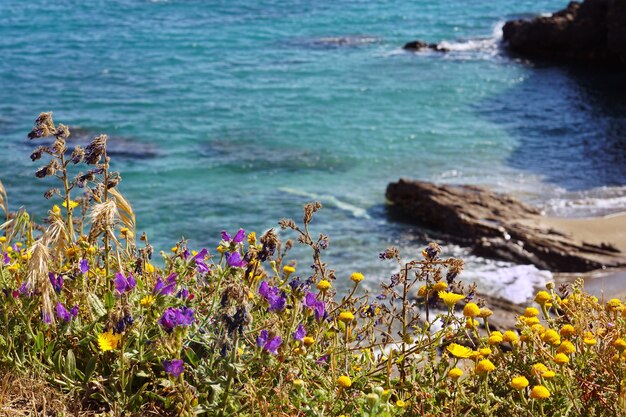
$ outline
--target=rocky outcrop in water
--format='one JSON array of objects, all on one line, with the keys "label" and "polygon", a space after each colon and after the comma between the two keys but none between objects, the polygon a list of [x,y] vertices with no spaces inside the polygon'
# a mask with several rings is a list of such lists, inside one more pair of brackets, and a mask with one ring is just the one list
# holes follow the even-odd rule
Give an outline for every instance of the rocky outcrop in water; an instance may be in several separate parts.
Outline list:
[{"label": "rocky outcrop in water", "polygon": [[430,44],[417,40],[406,43],[403,47],[403,49],[409,51],[413,52],[417,52],[423,50],[431,50],[439,52],[450,52],[447,48],[440,46],[442,45],[432,43]]},{"label": "rocky outcrop in water", "polygon": [[557,230],[540,226],[541,214],[537,209],[527,205],[510,196],[493,192],[483,187],[469,186],[436,185],[432,183],[402,179],[387,186],[386,196],[396,208],[412,222],[440,233],[443,240],[472,247],[475,254],[485,257],[505,260],[522,264],[533,264],[542,269],[547,269],[556,272],[583,272],[608,267],[626,266],[626,257],[616,248],[607,244],[598,245],[584,242],[580,243],[564,233]]},{"label": "rocky outcrop in water", "polygon": [[566,9],[557,12],[547,17],[538,17],[531,20],[518,20],[508,21],[503,28],[503,39],[510,51],[530,58],[555,59],[578,62],[589,62],[606,65],[626,67],[626,0],[586,0],[581,3],[577,2],[570,2]]}]

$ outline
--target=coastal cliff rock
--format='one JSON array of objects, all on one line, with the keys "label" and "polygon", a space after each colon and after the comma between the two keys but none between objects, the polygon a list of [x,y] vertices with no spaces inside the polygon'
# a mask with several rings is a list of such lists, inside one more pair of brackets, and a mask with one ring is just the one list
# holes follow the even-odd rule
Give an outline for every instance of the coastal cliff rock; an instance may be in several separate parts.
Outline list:
[{"label": "coastal cliff rock", "polygon": [[510,51],[532,58],[555,59],[570,61],[589,62],[606,65],[626,67],[626,0],[586,0],[581,3],[571,1],[566,8],[547,17],[538,17],[531,20],[518,20],[508,21],[503,28],[503,38]]},{"label": "coastal cliff rock", "polygon": [[626,257],[616,248],[607,244],[593,244],[585,242],[578,242],[566,234],[555,229],[542,227],[540,223],[542,216],[539,210],[525,204],[510,196],[493,192],[483,187],[464,185],[460,186],[446,185],[436,185],[432,183],[402,179],[387,186],[386,196],[396,208],[412,221],[442,234],[442,239],[463,245],[472,247],[475,254],[483,257],[501,259],[522,264],[533,264],[540,268],[558,272],[581,272],[599,269],[606,267],[617,267],[626,265]]}]

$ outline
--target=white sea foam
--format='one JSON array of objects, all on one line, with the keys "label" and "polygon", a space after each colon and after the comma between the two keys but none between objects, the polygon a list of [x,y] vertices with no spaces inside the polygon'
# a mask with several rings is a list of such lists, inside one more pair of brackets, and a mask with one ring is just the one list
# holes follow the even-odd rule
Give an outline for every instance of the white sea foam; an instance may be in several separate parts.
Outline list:
[{"label": "white sea foam", "polygon": [[602,216],[622,212],[626,210],[626,186],[619,187],[600,187],[588,190],[573,192],[563,191],[556,196],[548,200],[545,204],[545,210],[547,214],[565,217],[581,217]]},{"label": "white sea foam", "polygon": [[279,188],[280,191],[293,195],[304,197],[315,200],[318,200],[324,204],[347,212],[355,217],[369,219],[371,218],[365,209],[341,200],[332,195],[327,195],[312,193],[287,187]]}]

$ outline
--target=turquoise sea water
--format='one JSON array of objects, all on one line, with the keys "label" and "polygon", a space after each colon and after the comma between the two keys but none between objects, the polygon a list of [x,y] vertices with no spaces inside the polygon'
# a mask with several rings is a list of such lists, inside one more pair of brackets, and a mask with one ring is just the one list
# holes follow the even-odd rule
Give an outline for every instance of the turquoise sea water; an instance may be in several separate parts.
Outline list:
[{"label": "turquoise sea water", "polygon": [[[327,208],[318,214],[317,226],[331,236],[329,259],[341,275],[361,268],[372,283],[385,277],[388,271],[379,262],[376,254],[392,243],[405,249],[407,257],[416,255],[425,241],[415,229],[391,220],[386,213],[384,195],[386,184],[403,176],[445,182],[486,184],[544,206],[550,212],[572,216],[616,210],[626,205],[626,82],[617,74],[528,63],[508,57],[499,48],[500,27],[505,20],[564,8],[567,2],[554,0],[524,1],[281,1],[276,0],[182,1],[39,1],[3,0],[0,6],[0,177],[8,189],[12,208],[25,205],[41,217],[50,204],[39,196],[48,187],[34,176],[26,135],[39,111],[50,110],[81,137],[109,133],[115,168],[123,173],[122,189],[137,211],[140,230],[146,230],[157,249],[166,249],[183,235],[195,246],[216,245],[221,229],[267,230],[281,217],[300,217],[302,203],[318,198]],[[451,53],[405,53],[400,46],[413,39],[446,43]],[[481,276],[493,269],[486,261],[470,257],[469,274]],[[447,247],[448,253],[466,255],[457,248]]]}]

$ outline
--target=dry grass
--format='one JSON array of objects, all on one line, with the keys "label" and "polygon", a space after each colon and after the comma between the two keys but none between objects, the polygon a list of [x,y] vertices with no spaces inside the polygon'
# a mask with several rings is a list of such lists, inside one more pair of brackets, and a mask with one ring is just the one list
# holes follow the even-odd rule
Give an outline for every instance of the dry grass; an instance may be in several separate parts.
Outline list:
[{"label": "dry grass", "polygon": [[19,376],[11,372],[1,372],[4,374],[0,382],[0,417],[37,416],[45,417],[76,416],[84,417],[95,415],[91,413],[74,412],[68,408],[68,404],[62,394],[52,388],[42,380],[26,377]]}]

